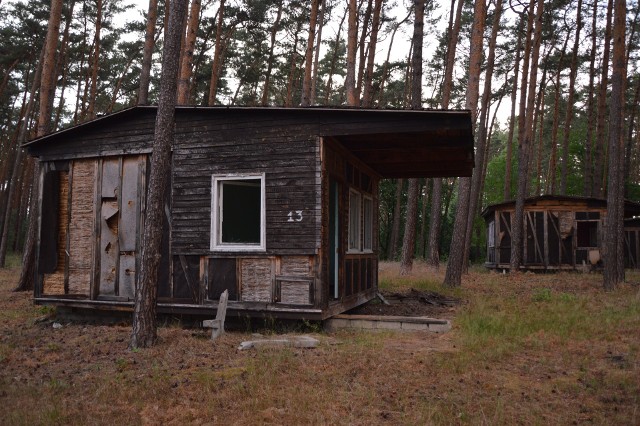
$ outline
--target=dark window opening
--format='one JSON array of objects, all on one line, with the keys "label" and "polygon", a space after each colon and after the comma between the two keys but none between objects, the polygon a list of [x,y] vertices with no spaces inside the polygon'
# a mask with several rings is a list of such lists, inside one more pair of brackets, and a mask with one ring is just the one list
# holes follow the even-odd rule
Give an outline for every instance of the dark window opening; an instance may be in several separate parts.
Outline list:
[{"label": "dark window opening", "polygon": [[240,180],[228,180],[220,181],[220,197],[221,229],[220,242],[234,244],[260,244],[261,240],[261,179],[242,179]]},{"label": "dark window opening", "polygon": [[576,229],[577,239],[577,247],[598,247],[598,237],[597,233],[598,227],[598,221],[577,221]]}]

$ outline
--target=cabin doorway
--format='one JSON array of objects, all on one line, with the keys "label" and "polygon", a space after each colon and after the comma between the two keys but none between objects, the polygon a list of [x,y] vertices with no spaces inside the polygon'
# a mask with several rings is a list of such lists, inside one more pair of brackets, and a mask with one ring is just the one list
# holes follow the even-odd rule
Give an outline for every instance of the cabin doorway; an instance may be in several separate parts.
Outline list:
[{"label": "cabin doorway", "polygon": [[340,237],[339,214],[340,184],[332,178],[330,179],[329,210],[329,277],[331,298],[336,299],[340,298],[339,287],[339,265]]}]

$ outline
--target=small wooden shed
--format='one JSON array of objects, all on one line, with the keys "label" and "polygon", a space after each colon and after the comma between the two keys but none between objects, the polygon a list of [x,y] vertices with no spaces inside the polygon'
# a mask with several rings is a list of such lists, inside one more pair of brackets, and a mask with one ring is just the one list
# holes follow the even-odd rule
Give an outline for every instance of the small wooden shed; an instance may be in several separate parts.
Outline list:
[{"label": "small wooden shed", "polygon": [[[522,269],[537,270],[551,270],[574,269],[579,266],[601,266],[602,226],[607,214],[607,200],[584,197],[545,195],[525,200],[524,213],[524,240]],[[485,266],[491,269],[509,269],[511,257],[511,219],[515,211],[515,200],[488,206],[482,213],[487,225],[487,258]],[[640,214],[640,204],[625,200],[625,218]]]},{"label": "small wooden shed", "polygon": [[[381,178],[470,176],[474,162],[471,117],[469,111],[425,111],[295,108],[179,107],[176,111],[175,138],[172,153],[169,198],[165,207],[166,231],[162,239],[161,266],[158,283],[158,312],[211,315],[223,290],[229,290],[228,314],[314,319],[325,319],[372,299],[377,289],[378,239],[378,185]],[[35,303],[84,308],[131,310],[139,267],[142,229],[145,221],[145,194],[157,107],[135,107],[28,142],[26,147],[41,162],[40,224],[35,294]]]}]

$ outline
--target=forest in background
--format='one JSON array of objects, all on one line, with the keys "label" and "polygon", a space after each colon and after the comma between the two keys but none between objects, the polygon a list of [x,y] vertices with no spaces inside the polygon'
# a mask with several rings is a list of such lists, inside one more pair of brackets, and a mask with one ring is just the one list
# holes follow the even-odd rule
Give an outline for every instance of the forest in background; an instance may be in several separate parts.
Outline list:
[{"label": "forest in background", "polygon": [[[485,233],[478,213],[488,204],[516,198],[519,176],[526,181],[525,195],[558,194],[606,197],[609,175],[609,133],[613,94],[614,1],[597,0],[505,2],[501,0],[437,2],[433,0],[402,1],[364,0],[191,0],[185,26],[178,83],[178,103],[183,105],[310,106],[345,106],[368,108],[466,108],[473,43],[480,43],[481,58],[478,79],[480,102],[476,101],[476,181],[470,194],[478,199],[470,207],[473,231],[469,231],[471,259],[484,257]],[[51,132],[135,105],[158,103],[160,63],[166,24],[165,2],[152,0],[157,6],[157,17],[114,0],[0,1],[0,226],[4,250],[20,251],[26,241],[35,164],[20,153],[19,144],[39,135],[38,122]],[[398,179],[382,182],[380,200],[381,258],[398,258],[406,227],[415,242],[415,255],[435,265],[447,256],[453,234],[460,179],[428,179],[412,183]],[[638,108],[640,94],[638,1],[626,2],[622,130],[624,193],[628,199],[640,200]],[[53,3],[62,6],[50,87],[40,85],[46,35]],[[153,46],[147,96],[143,93],[145,37],[150,21],[156,23],[145,46]],[[416,9],[423,9],[424,30],[416,44]],[[417,204],[413,221],[407,221],[407,201],[418,198]],[[481,27],[481,40],[472,40],[472,25]],[[41,117],[43,98],[49,106],[47,117]],[[424,53],[416,64],[415,45]],[[419,79],[420,97],[416,101],[415,80]],[[527,140],[524,158],[517,147]]]}]

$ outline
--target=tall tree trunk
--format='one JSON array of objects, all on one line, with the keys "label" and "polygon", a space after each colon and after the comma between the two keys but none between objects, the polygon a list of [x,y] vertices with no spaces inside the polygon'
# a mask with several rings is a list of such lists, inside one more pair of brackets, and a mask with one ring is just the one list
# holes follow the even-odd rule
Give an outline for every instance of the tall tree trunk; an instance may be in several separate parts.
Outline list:
[{"label": "tall tree trunk", "polygon": [[[467,225],[468,217],[476,212],[470,212],[471,199],[471,177],[463,177],[459,179],[458,199],[448,261],[443,284],[451,287],[460,286],[463,269],[465,253],[465,244],[467,233]],[[476,114],[479,95],[479,86],[483,52],[483,36],[487,10],[485,0],[475,0],[474,17],[471,33],[470,46],[468,79],[465,108],[471,111],[472,123],[476,124]],[[473,174],[482,174],[482,161],[484,157],[484,151],[475,155],[482,158],[476,158],[476,168]]]},{"label": "tall tree trunk", "polygon": [[386,59],[383,65],[382,76],[381,76],[379,92],[378,97],[378,103],[381,104],[383,103],[384,88],[386,83],[386,81],[389,77],[388,66],[389,68],[390,55],[394,44],[395,36],[399,27],[403,24],[410,18],[412,11],[410,10],[406,17],[402,21],[398,22],[394,25],[392,33],[387,51]]},{"label": "tall tree trunk", "polygon": [[326,0],[322,0],[321,7],[319,14],[319,19],[317,35],[315,46],[314,61],[312,77],[311,81],[311,85],[310,104],[313,105],[316,103],[317,90],[318,74],[319,61],[321,44],[322,44],[322,33],[324,25],[324,21],[326,12]]},{"label": "tall tree trunk", "polygon": [[335,70],[338,57],[338,50],[340,42],[340,36],[342,31],[343,25],[347,15],[349,9],[347,6],[343,15],[339,25],[336,33],[336,37],[334,43],[334,48],[332,53],[329,72],[325,89],[324,105],[329,105],[330,96],[332,91],[332,85],[333,75],[335,74]]},{"label": "tall tree trunk", "polygon": [[172,0],[167,36],[163,53],[160,96],[156,119],[149,181],[146,198],[147,202],[145,224],[143,233],[139,280],[136,288],[132,332],[129,346],[133,348],[148,347],[155,345],[157,337],[156,307],[157,297],[157,276],[160,259],[160,247],[162,234],[164,209],[168,176],[170,172],[170,163],[171,147],[174,137],[174,126],[177,80],[180,63],[180,47],[182,35],[184,31],[184,19],[187,9],[187,0]]},{"label": "tall tree trunk", "polygon": [[593,189],[593,196],[597,198],[604,198],[605,157],[606,147],[607,105],[608,77],[610,57],[611,33],[613,6],[613,0],[608,0],[603,56],[601,70],[602,70],[597,101],[598,109],[594,158]]},{"label": "tall tree trunk", "polygon": [[520,27],[524,22],[521,18],[517,28],[518,33],[514,71],[513,83],[511,95],[511,110],[508,130],[507,145],[506,143],[505,175],[503,200],[507,201],[512,199],[511,194],[512,171],[513,141],[516,117],[516,101],[518,85],[518,80],[521,55],[522,31]]},{"label": "tall tree trunk", "polygon": [[352,106],[358,106],[359,103],[356,91],[356,76],[355,71],[357,42],[358,26],[357,21],[358,17],[357,2],[356,0],[348,0],[348,27],[347,50],[347,67],[345,81],[345,88],[347,99],[347,105]]},{"label": "tall tree trunk", "polygon": [[[432,182],[432,201],[430,213],[430,219],[427,262],[432,267],[439,268],[440,256],[439,248],[442,219],[442,188],[443,184],[441,178],[434,178]],[[442,92],[442,108],[446,110],[449,106],[453,81],[453,70],[455,63],[456,50],[460,30],[463,4],[463,0],[458,0],[455,18],[453,25],[448,31],[449,35],[449,40],[445,63],[445,71]]]},{"label": "tall tree trunk", "polygon": [[[414,12],[413,51],[411,62],[411,109],[417,110],[421,109],[422,99],[422,64],[423,36],[425,0],[414,0]],[[415,178],[411,178],[408,182],[408,190],[406,218],[401,258],[400,275],[407,275],[411,273],[415,251],[416,229],[417,208],[419,184],[419,179]]]},{"label": "tall tree trunk", "polygon": [[273,65],[275,59],[274,54],[277,33],[279,29],[282,15],[284,0],[280,0],[278,4],[278,9],[276,19],[271,29],[269,54],[267,62],[267,69],[265,73],[265,77],[262,94],[261,105],[266,106],[268,105],[270,86],[270,82]]},{"label": "tall tree trunk", "polygon": [[613,28],[613,66],[611,80],[612,84],[609,120],[609,173],[607,193],[607,216],[605,221],[604,262],[603,285],[605,290],[613,290],[619,283],[624,281],[624,252],[623,248],[624,238],[624,188],[623,169],[624,139],[623,135],[624,123],[624,99],[626,75],[625,64],[625,38],[626,16],[626,0],[615,0],[615,14]]},{"label": "tall tree trunk", "polygon": [[312,73],[313,57],[316,28],[319,6],[319,0],[312,0],[310,14],[309,29],[306,49],[305,54],[305,65],[302,89],[302,95],[301,106],[306,107],[311,105]]},{"label": "tall tree trunk", "polygon": [[397,179],[396,184],[396,196],[393,214],[393,218],[388,257],[391,260],[395,260],[398,254],[398,249],[400,232],[400,228],[402,217],[401,209],[402,205],[402,196],[404,183],[404,179]]},{"label": "tall tree trunk", "polygon": [[363,89],[362,103],[365,108],[369,108],[372,107],[373,101],[373,87],[372,83],[373,77],[375,56],[377,43],[378,33],[380,25],[380,17],[382,6],[382,0],[375,0],[375,4],[373,10],[372,27],[369,44],[367,58],[367,63],[363,83],[364,91]]},{"label": "tall tree trunk", "polygon": [[[492,25],[491,37],[489,43],[489,47],[480,112],[479,122],[479,131],[477,137],[477,146],[475,160],[475,168],[472,177],[470,192],[464,249],[463,257],[462,272],[466,273],[468,270],[468,265],[474,220],[477,213],[477,208],[481,194],[481,183],[483,179],[484,163],[488,146],[488,135],[487,123],[490,106],[492,82],[493,76],[497,39],[502,13],[502,0],[496,0]],[[478,48],[482,49],[482,45]]]},{"label": "tall tree trunk", "polygon": [[[550,194],[556,194],[556,182],[557,144],[559,121],[559,105],[561,93],[561,72],[563,68],[564,58],[566,53],[566,49],[570,36],[570,32],[568,30],[567,35],[562,49],[560,55],[554,86],[554,111],[552,129],[552,135],[551,144],[552,154],[548,174],[550,177]],[[563,149],[563,156],[564,154],[564,147]]]},{"label": "tall tree trunk", "polygon": [[592,30],[589,75],[587,110],[587,128],[585,145],[584,174],[584,181],[583,196],[593,196],[593,133],[596,120],[594,116],[595,110],[594,106],[595,76],[595,64],[597,49],[597,12],[598,0],[593,0],[592,21]]},{"label": "tall tree trunk", "polygon": [[145,105],[149,103],[148,98],[153,53],[155,41],[155,32],[157,20],[158,6],[158,0],[149,0],[145,33],[142,65],[139,85],[138,100],[138,105]]},{"label": "tall tree trunk", "polygon": [[[35,104],[36,93],[41,83],[46,46],[43,46],[29,93],[28,101],[25,108],[19,128],[15,145],[15,155],[13,159],[13,166],[10,170],[11,176],[8,182],[8,186],[5,209],[3,218],[2,235],[0,241],[0,268],[4,268],[6,261],[6,255],[8,248],[8,238],[10,217],[12,200],[17,189],[19,173],[22,172],[20,165],[23,163],[23,150],[21,146],[26,140],[29,121]],[[32,288],[32,284],[28,284],[24,290],[28,290]]]},{"label": "tall tree trunk", "polygon": [[58,59],[57,74],[62,75],[61,92],[58,106],[56,110],[53,128],[54,132],[58,128],[59,122],[63,111],[65,99],[65,92],[67,84],[69,68],[69,63],[68,44],[70,28],[73,18],[73,13],[75,5],[75,0],[72,0],[68,7],[67,12],[61,45],[61,50]]},{"label": "tall tree trunk", "polygon": [[100,60],[100,50],[102,19],[102,0],[96,0],[97,15],[96,16],[95,32],[93,56],[91,67],[91,77],[90,92],[88,110],[89,119],[95,118],[96,114],[95,110],[97,93],[98,71]]},{"label": "tall tree trunk", "polygon": [[425,242],[426,244],[427,226],[426,216],[427,214],[427,207],[429,200],[429,180],[424,180],[423,192],[421,195],[422,200],[421,207],[421,211],[420,218],[421,216],[420,231],[418,241],[419,245],[417,251],[419,256],[424,259],[426,253],[426,249]]},{"label": "tall tree trunk", "polygon": [[566,195],[567,191],[567,174],[569,159],[569,140],[573,116],[573,107],[575,95],[575,85],[578,63],[578,53],[580,42],[580,34],[583,26],[581,9],[582,7],[582,0],[578,0],[576,15],[576,28],[570,68],[567,105],[565,115],[562,148],[560,183],[560,195]]},{"label": "tall tree trunk", "polygon": [[223,48],[223,26],[224,20],[225,0],[220,0],[220,5],[218,11],[218,16],[214,54],[212,65],[212,69],[210,81],[210,86],[208,100],[208,105],[212,107],[215,103],[217,89],[223,56],[222,52]]},{"label": "tall tree trunk", "polygon": [[[512,241],[510,269],[513,273],[518,271],[522,261],[524,202],[527,195],[527,187],[529,172],[529,163],[533,126],[533,121],[535,96],[542,25],[543,0],[538,0],[536,9],[534,38],[532,42],[528,39],[525,48],[525,62],[523,66],[523,74],[521,87],[520,120],[518,155],[519,160],[518,169],[518,179],[515,208],[511,224]],[[529,16],[527,34],[531,34],[531,29],[533,25],[533,11],[537,0],[531,0],[528,10]],[[527,71],[529,67],[529,59],[531,63],[527,82]],[[526,92],[528,82],[528,94]]]},{"label": "tall tree trunk", "polygon": [[201,5],[201,0],[191,0],[191,4],[188,21],[186,37],[181,62],[177,86],[178,94],[177,105],[189,105],[190,86],[193,73],[193,59],[197,33],[199,26],[199,21]]},{"label": "tall tree trunk", "polygon": [[367,60],[367,55],[368,51],[365,47],[367,34],[371,17],[372,7],[372,0],[367,0],[367,6],[365,10],[364,17],[362,24],[362,28],[358,44],[359,56],[357,77],[356,78],[356,95],[359,100],[361,96],[365,64]]},{"label": "tall tree trunk", "polygon": [[[50,131],[52,103],[52,88],[55,83],[55,61],[62,11],[62,0],[52,0],[44,51],[40,83],[40,91],[39,110],[37,128],[37,136],[41,136]],[[15,291],[33,290],[34,286],[35,270],[35,257],[38,209],[37,201],[39,197],[39,162],[29,159],[33,164],[33,176],[32,193],[29,214],[27,237],[23,251],[21,275]]]},{"label": "tall tree trunk", "polygon": [[293,96],[296,78],[296,73],[298,66],[298,55],[297,48],[299,41],[299,34],[302,28],[302,22],[298,21],[294,36],[294,43],[293,43],[289,61],[290,67],[288,81],[286,86],[286,90],[285,107],[293,107]]}]

